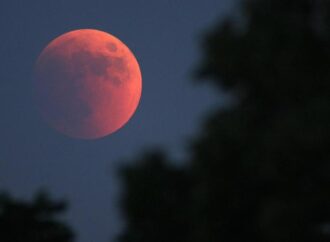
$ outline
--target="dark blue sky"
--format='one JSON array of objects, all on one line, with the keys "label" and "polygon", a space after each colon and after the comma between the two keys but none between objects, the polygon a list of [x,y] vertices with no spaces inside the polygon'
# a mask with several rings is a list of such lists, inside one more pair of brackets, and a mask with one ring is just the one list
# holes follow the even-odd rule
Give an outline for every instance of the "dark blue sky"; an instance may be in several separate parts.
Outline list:
[{"label": "dark blue sky", "polygon": [[[191,75],[194,66],[198,63],[200,50],[198,45],[199,37],[220,18],[229,14],[235,1],[231,0],[171,0],[140,0],[103,1],[93,0],[64,0],[50,1],[1,0],[0,5],[0,105],[1,109],[0,128],[0,189],[5,190],[18,197],[29,199],[39,188],[45,188],[56,198],[66,198],[70,203],[70,209],[66,216],[78,235],[77,242],[106,242],[115,236],[123,225],[117,206],[120,195],[120,181],[116,174],[121,162],[127,158],[134,157],[149,147],[160,146],[165,148],[175,156],[183,156],[186,140],[196,132],[203,114],[216,102],[220,101],[209,88],[193,85]],[[103,139],[91,141],[72,139],[62,135],[47,126],[40,117],[33,99],[33,88],[32,83],[34,62],[43,48],[54,38],[68,31],[81,28],[94,28],[108,32],[120,38],[134,53],[140,64],[143,80],[143,90],[141,102],[135,115],[123,129]]]}]

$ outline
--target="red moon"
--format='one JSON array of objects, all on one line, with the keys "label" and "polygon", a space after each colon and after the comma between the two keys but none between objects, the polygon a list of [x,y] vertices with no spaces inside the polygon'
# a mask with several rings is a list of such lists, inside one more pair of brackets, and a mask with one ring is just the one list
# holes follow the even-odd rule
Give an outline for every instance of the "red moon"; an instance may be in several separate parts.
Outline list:
[{"label": "red moon", "polygon": [[35,68],[35,82],[36,98],[42,115],[49,125],[69,137],[88,139],[97,139],[110,134],[121,128],[133,115],[138,105],[141,96],[142,86],[142,80],[139,65],[133,54],[126,45],[117,38],[105,32],[91,29],[80,29],[63,34],[49,43],[38,57]]}]

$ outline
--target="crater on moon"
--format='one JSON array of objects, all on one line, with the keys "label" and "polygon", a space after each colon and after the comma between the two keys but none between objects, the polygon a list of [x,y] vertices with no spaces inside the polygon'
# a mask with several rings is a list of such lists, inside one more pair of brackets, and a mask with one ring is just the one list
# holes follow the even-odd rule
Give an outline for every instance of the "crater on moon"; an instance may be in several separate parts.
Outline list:
[{"label": "crater on moon", "polygon": [[117,50],[117,49],[116,45],[112,43],[108,43],[107,46],[109,51],[112,52],[116,52]]}]

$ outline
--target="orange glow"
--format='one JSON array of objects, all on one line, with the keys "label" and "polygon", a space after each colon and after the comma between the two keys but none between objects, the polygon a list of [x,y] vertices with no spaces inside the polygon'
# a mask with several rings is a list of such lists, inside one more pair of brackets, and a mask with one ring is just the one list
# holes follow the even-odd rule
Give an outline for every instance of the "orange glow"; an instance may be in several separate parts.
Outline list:
[{"label": "orange glow", "polygon": [[59,131],[69,136],[77,138],[92,139],[103,137],[114,132],[123,126],[133,115],[138,105],[142,89],[142,81],[140,69],[137,60],[127,46],[114,36],[101,31],[89,29],[82,29],[69,32],[53,40],[42,52],[37,61],[35,69],[36,73],[35,77],[36,94],[42,115],[49,124]]}]

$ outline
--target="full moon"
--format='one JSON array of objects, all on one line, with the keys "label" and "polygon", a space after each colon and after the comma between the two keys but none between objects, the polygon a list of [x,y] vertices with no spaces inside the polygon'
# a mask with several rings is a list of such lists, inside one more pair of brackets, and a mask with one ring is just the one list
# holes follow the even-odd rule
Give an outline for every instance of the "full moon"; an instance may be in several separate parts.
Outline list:
[{"label": "full moon", "polygon": [[35,67],[35,88],[36,98],[41,114],[49,125],[67,136],[84,139],[97,139],[108,135],[116,131],[125,125],[135,112],[141,96],[142,86],[142,80],[139,65],[135,57],[128,47],[117,38],[105,32],[91,29],[81,29],[66,33],[56,38],[48,44],[38,57]]}]

